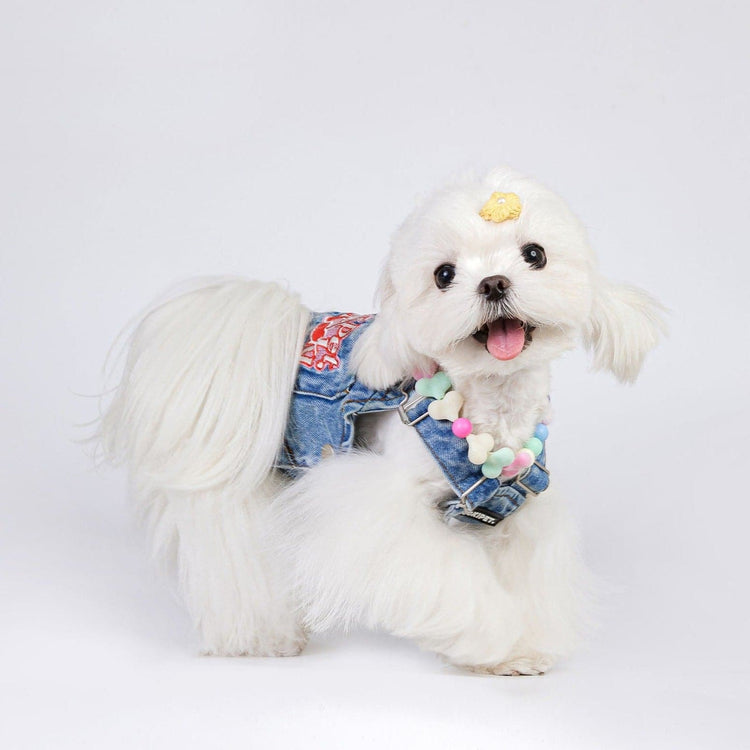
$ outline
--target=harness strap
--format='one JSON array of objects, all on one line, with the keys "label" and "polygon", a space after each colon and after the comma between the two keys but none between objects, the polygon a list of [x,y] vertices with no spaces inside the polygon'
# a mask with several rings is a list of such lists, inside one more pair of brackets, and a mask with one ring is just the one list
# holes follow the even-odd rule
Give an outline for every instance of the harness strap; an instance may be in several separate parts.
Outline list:
[{"label": "harness strap", "polygon": [[414,427],[443,472],[455,495],[442,503],[441,507],[448,516],[467,522],[479,522],[493,527],[519,508],[530,494],[535,496],[549,487],[549,473],[545,466],[545,450],[540,454],[532,465],[520,475],[510,480],[490,479],[482,474],[481,467],[473,464],[469,461],[466,441],[453,435],[450,421],[429,419],[428,406],[432,399],[419,395],[412,386],[409,391],[403,390],[405,397],[398,409],[404,424]]}]

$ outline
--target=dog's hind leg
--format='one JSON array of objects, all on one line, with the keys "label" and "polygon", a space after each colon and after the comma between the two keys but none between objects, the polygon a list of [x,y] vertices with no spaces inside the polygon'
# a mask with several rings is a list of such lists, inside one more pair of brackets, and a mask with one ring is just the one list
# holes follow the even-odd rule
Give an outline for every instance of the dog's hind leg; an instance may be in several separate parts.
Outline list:
[{"label": "dog's hind leg", "polygon": [[203,653],[230,656],[236,655],[285,656],[298,654],[304,648],[306,637],[290,594],[282,581],[267,544],[269,501],[262,488],[251,497],[241,497],[217,490],[189,493],[159,490],[139,499],[149,529],[154,552],[175,571],[181,596],[201,637]]}]

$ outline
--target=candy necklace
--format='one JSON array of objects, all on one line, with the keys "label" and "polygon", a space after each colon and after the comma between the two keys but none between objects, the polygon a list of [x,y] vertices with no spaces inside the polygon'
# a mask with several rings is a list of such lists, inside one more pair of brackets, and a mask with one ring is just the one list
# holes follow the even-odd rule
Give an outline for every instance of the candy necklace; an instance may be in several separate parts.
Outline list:
[{"label": "candy necklace", "polygon": [[448,375],[444,371],[439,371],[431,377],[415,377],[416,383],[415,390],[422,396],[434,399],[428,406],[428,415],[437,420],[447,420],[452,422],[452,433],[468,442],[468,458],[471,463],[481,466],[482,475],[493,480],[500,476],[513,477],[532,465],[544,449],[544,443],[548,436],[548,428],[543,422],[536,426],[533,436],[523,443],[523,448],[516,452],[506,445],[494,451],[495,439],[490,433],[474,434],[470,419],[459,416],[464,403],[464,397],[458,392],[452,389],[452,384]]}]

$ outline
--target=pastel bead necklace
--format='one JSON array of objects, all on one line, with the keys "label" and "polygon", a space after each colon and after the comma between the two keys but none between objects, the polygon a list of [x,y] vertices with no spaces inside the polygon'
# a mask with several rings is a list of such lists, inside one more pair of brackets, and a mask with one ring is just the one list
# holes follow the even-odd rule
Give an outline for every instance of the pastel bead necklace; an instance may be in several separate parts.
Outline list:
[{"label": "pastel bead necklace", "polygon": [[452,433],[468,442],[468,458],[471,463],[481,466],[482,475],[493,480],[500,476],[513,477],[532,465],[541,453],[548,435],[547,425],[541,423],[536,426],[533,436],[529,438],[517,452],[505,445],[494,451],[495,439],[490,433],[474,434],[471,420],[460,415],[464,402],[464,397],[458,392],[452,389],[452,384],[448,375],[442,371],[438,371],[431,377],[419,377],[415,373],[416,391],[422,396],[434,399],[428,406],[428,413],[434,420],[447,420],[452,422]]}]

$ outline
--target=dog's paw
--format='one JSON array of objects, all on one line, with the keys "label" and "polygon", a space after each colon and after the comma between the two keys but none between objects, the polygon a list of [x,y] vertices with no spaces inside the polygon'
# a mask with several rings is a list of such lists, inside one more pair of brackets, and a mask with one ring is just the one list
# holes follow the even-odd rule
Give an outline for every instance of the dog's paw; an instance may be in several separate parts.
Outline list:
[{"label": "dog's paw", "polygon": [[225,644],[206,646],[201,650],[201,654],[205,656],[244,657],[277,657],[298,656],[304,649],[307,642],[306,636],[295,639],[274,640],[263,642],[252,641],[238,644]]},{"label": "dog's paw", "polygon": [[544,674],[552,665],[553,661],[550,657],[536,656],[524,657],[513,658],[499,664],[491,666],[486,666],[470,667],[471,671],[479,673],[506,676],[535,676]]}]

